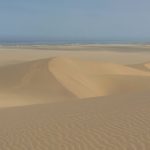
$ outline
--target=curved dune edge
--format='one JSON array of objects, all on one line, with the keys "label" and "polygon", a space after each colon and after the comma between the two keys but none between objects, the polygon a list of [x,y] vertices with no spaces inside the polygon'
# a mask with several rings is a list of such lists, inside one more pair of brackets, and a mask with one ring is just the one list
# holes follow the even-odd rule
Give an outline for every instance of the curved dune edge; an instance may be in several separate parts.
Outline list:
[{"label": "curved dune edge", "polygon": [[150,62],[144,62],[146,63],[137,64],[129,65],[129,67],[130,67],[144,71],[145,71],[149,72],[150,70]]},{"label": "curved dune edge", "polygon": [[40,103],[50,103],[59,102],[67,100],[71,100],[77,97],[74,95],[69,91],[61,85],[49,71],[48,68],[48,59],[42,59],[44,60],[33,61],[31,62],[8,66],[9,67],[4,67],[0,68],[0,101],[1,107],[9,106],[13,106],[28,105]]},{"label": "curved dune edge", "polygon": [[[125,66],[117,64],[89,61],[85,61],[63,57],[58,57],[49,61],[49,70],[62,85],[78,97],[83,98],[105,96],[115,93],[120,92],[120,88],[126,92],[127,91],[123,89],[129,89],[135,90],[139,88],[139,86],[142,86],[141,83],[137,84],[137,88],[130,85],[130,81],[133,80],[143,79],[145,77],[150,77],[150,73],[145,71],[143,71]],[[121,80],[120,77],[124,77]],[[125,82],[128,81],[128,83]]]},{"label": "curved dune edge", "polygon": [[77,97],[81,98],[94,97],[100,96],[105,94],[104,93],[103,89],[99,90],[97,85],[93,82],[92,81],[89,76],[83,73],[83,71],[75,61],[71,59],[61,57],[59,58],[55,58],[49,62],[48,67],[49,65],[49,70],[62,85],[77,96]]},{"label": "curved dune edge", "polygon": [[28,105],[42,103],[50,103],[66,101],[66,100],[83,99],[93,97],[97,97],[113,95],[129,93],[142,91],[146,91],[150,90],[150,72],[122,65],[110,63],[106,63],[95,61],[90,61],[77,59],[66,57],[55,57],[57,58],[46,59],[29,62],[0,68],[0,101],[1,107],[12,106]]}]

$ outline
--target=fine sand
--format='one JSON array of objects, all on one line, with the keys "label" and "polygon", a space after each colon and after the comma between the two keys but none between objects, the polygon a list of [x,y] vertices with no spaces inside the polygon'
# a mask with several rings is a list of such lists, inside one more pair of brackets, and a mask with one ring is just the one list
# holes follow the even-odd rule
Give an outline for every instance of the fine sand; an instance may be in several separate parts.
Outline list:
[{"label": "fine sand", "polygon": [[37,45],[35,46],[1,46],[0,49],[0,150],[90,150],[150,150],[150,58],[150,45],[67,45],[59,46]]}]

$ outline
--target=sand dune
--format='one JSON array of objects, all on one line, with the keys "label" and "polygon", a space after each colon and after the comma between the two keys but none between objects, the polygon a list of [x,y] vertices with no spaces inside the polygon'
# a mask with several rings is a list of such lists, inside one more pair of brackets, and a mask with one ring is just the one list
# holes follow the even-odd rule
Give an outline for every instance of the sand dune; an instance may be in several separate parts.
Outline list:
[{"label": "sand dune", "polygon": [[[98,61],[90,61],[77,59],[66,57],[55,57],[55,58],[39,60],[25,63],[3,67],[0,68],[0,96],[2,101],[0,106],[33,104],[47,102],[57,102],[73,99],[77,97],[82,99],[91,97],[95,97],[111,95],[123,93],[142,91],[150,89],[150,81],[150,72],[137,69],[118,64],[97,62]],[[16,100],[16,104],[12,100],[12,96]]]},{"label": "sand dune", "polygon": [[[61,51],[48,51],[49,47],[45,47],[46,51],[34,51],[39,46],[35,47],[33,52],[30,45],[27,52],[23,46],[22,50],[16,50],[16,47],[10,48],[10,51],[4,50],[0,50],[0,139],[0,150],[88,150],[150,150],[150,136],[149,132],[150,128],[150,78],[150,63],[147,61],[149,57],[148,52],[132,54],[130,52],[121,54],[120,49],[123,45],[117,48],[118,53],[112,46],[100,46],[107,48],[115,50],[115,54],[111,52],[105,52],[104,54],[97,52],[91,52],[92,45],[86,46],[81,46],[77,45],[79,51],[71,51],[72,46],[57,46]],[[130,62],[136,62],[131,65],[128,62],[128,55],[130,58]],[[88,49],[88,51],[80,51],[83,47]],[[130,46],[125,46],[126,50],[130,51]],[[61,49],[68,48],[65,52]],[[96,51],[99,46],[95,46]],[[134,46],[135,51],[138,46]],[[125,64],[118,62],[126,62]],[[147,46],[146,51],[149,51]],[[53,46],[52,49],[57,47]],[[141,58],[141,53],[143,54]]]},{"label": "sand dune", "polygon": [[[85,98],[92,97],[103,96],[115,93],[126,92],[127,90],[130,91],[134,91],[135,90],[144,88],[145,89],[150,86],[145,87],[145,83],[148,81],[149,82],[150,73],[148,72],[135,69],[128,67],[122,65],[109,63],[105,63],[90,61],[83,61],[75,59],[72,59],[64,57],[53,58],[49,63],[49,69],[60,82],[70,91],[80,98]],[[135,81],[136,86],[131,84],[134,84]]]},{"label": "sand dune", "polygon": [[145,71],[150,71],[150,62],[143,62],[145,63],[136,64],[128,65],[131,67]]},{"label": "sand dune", "polygon": [[95,60],[120,64],[135,64],[142,63],[148,61],[149,61],[150,57],[149,55],[150,49],[149,51],[150,46],[148,45],[119,45],[106,45],[102,44],[102,45],[98,44],[98,45],[93,44],[91,45],[80,45],[76,44],[78,45],[34,45],[36,46],[30,45],[6,46],[0,46],[0,66],[15,64],[18,64],[24,62],[42,59],[53,57],[65,56],[70,57],[74,57],[82,59],[91,60]]},{"label": "sand dune", "polygon": [[146,63],[145,66],[149,71],[150,69],[150,63]]},{"label": "sand dune", "polygon": [[[54,102],[61,101],[74,98],[75,96],[63,87],[48,70],[48,61],[50,60],[45,59],[43,60],[33,61],[31,62],[14,65],[9,66],[0,68],[0,96],[4,96],[1,98],[3,101],[3,106],[6,102],[6,105],[21,105],[37,103],[44,102]],[[13,103],[12,99],[18,99],[17,103]]]}]

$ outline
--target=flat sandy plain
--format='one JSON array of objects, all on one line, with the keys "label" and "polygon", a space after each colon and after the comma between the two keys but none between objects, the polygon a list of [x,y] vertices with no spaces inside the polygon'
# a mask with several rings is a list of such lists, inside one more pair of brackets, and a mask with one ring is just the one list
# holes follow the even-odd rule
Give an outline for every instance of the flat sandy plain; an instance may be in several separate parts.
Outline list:
[{"label": "flat sandy plain", "polygon": [[0,150],[150,150],[150,45],[50,45],[36,45],[34,46],[0,46]]}]

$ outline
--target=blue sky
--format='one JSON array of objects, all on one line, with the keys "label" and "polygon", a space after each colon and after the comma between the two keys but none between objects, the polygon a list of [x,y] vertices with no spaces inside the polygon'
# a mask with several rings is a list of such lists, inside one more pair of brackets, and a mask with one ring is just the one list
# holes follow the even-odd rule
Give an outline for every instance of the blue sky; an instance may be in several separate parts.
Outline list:
[{"label": "blue sky", "polygon": [[109,39],[129,38],[132,39],[136,38],[143,39],[150,39],[150,0],[0,0],[0,38],[5,37],[18,37],[22,38],[24,37],[35,38],[74,38]]}]

